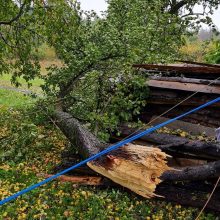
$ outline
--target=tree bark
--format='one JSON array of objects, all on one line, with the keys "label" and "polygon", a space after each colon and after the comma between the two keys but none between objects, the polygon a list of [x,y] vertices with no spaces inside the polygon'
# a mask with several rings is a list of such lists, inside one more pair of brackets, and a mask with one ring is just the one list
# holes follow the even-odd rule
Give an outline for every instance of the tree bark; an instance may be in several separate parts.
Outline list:
[{"label": "tree bark", "polygon": [[211,178],[216,178],[220,176],[220,160],[211,163],[211,162],[204,165],[192,167],[187,167],[183,169],[180,171],[168,171],[164,173],[161,177],[162,180],[167,181],[180,181],[191,180],[189,181],[198,180],[203,180]]},{"label": "tree bark", "polygon": [[86,158],[92,155],[97,154],[100,150],[102,148],[106,145],[105,144],[98,140],[94,135],[81,125],[79,121],[71,116],[70,114],[62,111],[56,111],[54,114],[54,118],[56,119],[56,123],[57,125],[63,133],[79,152],[80,155],[84,158]]}]

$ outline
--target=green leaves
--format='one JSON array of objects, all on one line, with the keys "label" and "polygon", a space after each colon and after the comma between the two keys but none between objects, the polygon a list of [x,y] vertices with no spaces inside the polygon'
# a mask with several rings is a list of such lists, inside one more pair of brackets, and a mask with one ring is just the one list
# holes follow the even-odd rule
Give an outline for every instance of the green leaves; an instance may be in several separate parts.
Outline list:
[{"label": "green leaves", "polygon": [[33,79],[37,76],[39,76],[40,69],[37,57],[33,55],[34,48],[39,47],[39,45],[42,41],[41,30],[40,26],[42,22],[39,17],[42,13],[42,8],[37,0],[33,7],[30,0],[25,1],[20,1],[20,5],[15,3],[15,1],[0,1],[0,49],[1,47],[0,56],[0,74],[5,73],[12,73],[12,83],[19,86],[17,79],[22,76],[27,82]]},{"label": "green leaves", "polygon": [[100,18],[93,12],[83,12],[80,8],[78,3],[73,3],[71,7],[63,1],[59,2],[53,1],[58,6],[51,9],[50,16],[45,20],[47,40],[51,47],[54,47],[59,58],[65,63],[61,68],[56,67],[50,68],[49,73],[45,78],[46,83],[44,89],[48,95],[52,93],[56,93],[61,97],[65,99],[64,103],[65,109],[84,122],[88,122],[89,127],[102,139],[107,140],[110,133],[116,130],[119,123],[131,120],[140,113],[142,107],[146,105],[148,94],[149,93],[145,82],[147,78],[132,70],[132,64],[137,63],[149,63],[168,62],[177,57],[177,49],[182,42],[180,36],[184,30],[177,24],[179,20],[177,17],[161,11],[163,5],[163,1],[125,0],[111,0],[105,17]]},{"label": "green leaves", "polygon": [[214,46],[214,47],[206,56],[206,61],[210,63],[216,64],[220,64],[220,41],[218,40],[217,40],[213,42]]},{"label": "green leaves", "polygon": [[[197,3],[204,4],[205,9],[210,6],[210,10],[217,5],[217,1],[183,1],[183,6],[180,1],[112,0],[108,0],[108,8],[103,17],[99,17],[94,11],[84,12],[77,1],[55,0],[50,0],[43,4],[41,0],[33,1],[27,0],[21,1],[22,5],[18,5],[13,1],[0,1],[0,73],[7,73],[12,72],[12,82],[19,87],[18,78],[23,77],[27,82],[40,75],[39,56],[37,51],[40,46],[45,44],[54,49],[57,57],[62,61],[62,65],[51,66],[45,76],[41,76],[45,81],[43,88],[48,98],[53,96],[63,99],[63,107],[79,119],[90,124],[90,128],[105,139],[108,133],[114,131],[120,122],[132,120],[137,116],[146,102],[148,95],[148,90],[145,84],[146,77],[132,70],[132,63],[170,63],[179,56],[179,47],[183,44],[182,37],[190,23],[195,23],[198,19],[193,16],[182,16],[183,8],[192,13],[193,6]],[[9,20],[19,14],[18,18],[8,25],[1,25],[1,21]],[[203,21],[210,23],[210,17],[205,17]]]}]

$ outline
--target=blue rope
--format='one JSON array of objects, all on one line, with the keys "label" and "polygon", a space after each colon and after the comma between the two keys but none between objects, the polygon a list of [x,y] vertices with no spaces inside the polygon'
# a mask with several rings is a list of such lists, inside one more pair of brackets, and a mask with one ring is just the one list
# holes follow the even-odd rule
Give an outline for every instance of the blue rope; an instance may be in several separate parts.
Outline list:
[{"label": "blue rope", "polygon": [[102,151],[97,154],[90,157],[69,168],[66,169],[61,172],[54,175],[40,182],[20,191],[0,201],[1,206],[10,201],[14,200],[18,197],[39,187],[57,178],[62,175],[83,165],[102,156],[107,154],[112,151],[117,149],[122,146],[131,142],[143,136],[153,132],[160,128],[169,124],[190,114],[202,109],[215,103],[220,102],[220,97],[217,98],[187,112],[181,115],[169,120],[155,126],[137,134],[131,137],[119,142],[108,148]]}]

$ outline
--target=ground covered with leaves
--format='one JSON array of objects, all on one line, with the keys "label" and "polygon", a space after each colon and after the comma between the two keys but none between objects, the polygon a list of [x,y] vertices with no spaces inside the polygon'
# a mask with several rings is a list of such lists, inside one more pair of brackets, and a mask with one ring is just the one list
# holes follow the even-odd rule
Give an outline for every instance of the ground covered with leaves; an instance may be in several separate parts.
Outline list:
[{"label": "ground covered with leaves", "polygon": [[[111,188],[105,189],[101,189],[97,187],[79,187],[71,183],[66,183],[54,181],[20,197],[14,201],[3,205],[0,209],[0,219],[8,220],[11,219],[48,219],[98,219],[102,220],[109,219],[119,220],[132,219],[195,219],[199,211],[198,209],[182,207],[179,205],[168,203],[161,200],[155,199],[150,200],[142,198],[130,192]],[[38,174],[52,173],[54,167],[61,162],[60,156],[63,151],[70,147],[69,144],[58,130],[52,124],[48,124],[40,114],[35,110],[20,110],[5,106],[1,106],[0,113],[0,200],[1,200],[14,193],[44,179]],[[201,219],[218,219],[214,215],[206,213],[202,215]]]}]

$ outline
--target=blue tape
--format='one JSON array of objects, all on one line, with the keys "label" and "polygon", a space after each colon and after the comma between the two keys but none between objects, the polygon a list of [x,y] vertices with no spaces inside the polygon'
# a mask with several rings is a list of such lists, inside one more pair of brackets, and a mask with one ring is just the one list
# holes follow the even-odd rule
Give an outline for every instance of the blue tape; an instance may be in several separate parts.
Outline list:
[{"label": "blue tape", "polygon": [[90,157],[69,168],[66,169],[61,172],[54,175],[40,182],[20,191],[0,201],[1,206],[10,201],[14,200],[18,197],[35,189],[59,177],[60,176],[65,174],[70,171],[80,167],[80,166],[84,165],[89,162],[109,153],[110,152],[117,149],[122,146],[131,142],[143,136],[153,132],[171,123],[188,115],[202,109],[215,103],[220,102],[220,97],[217,98],[187,112],[181,115],[162,123],[155,126],[137,134],[131,137],[119,142],[108,148],[102,151],[97,154]]}]

